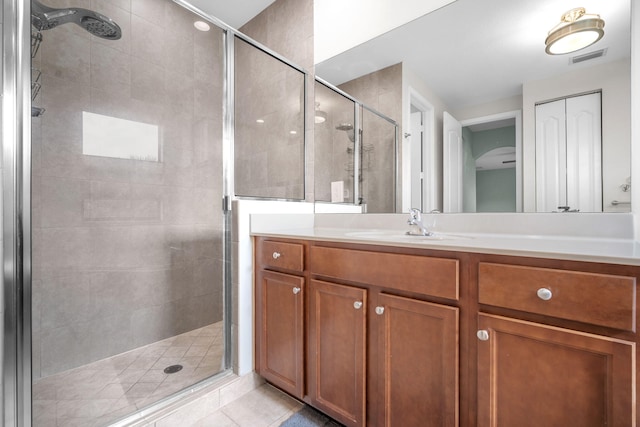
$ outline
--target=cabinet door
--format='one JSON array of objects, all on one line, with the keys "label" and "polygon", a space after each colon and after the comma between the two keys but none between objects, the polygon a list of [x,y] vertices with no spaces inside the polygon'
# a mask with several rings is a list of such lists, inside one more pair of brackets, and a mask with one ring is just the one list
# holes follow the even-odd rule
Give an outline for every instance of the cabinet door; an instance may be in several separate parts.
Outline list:
[{"label": "cabinet door", "polygon": [[308,369],[309,387],[308,394],[316,407],[347,426],[364,426],[366,409],[365,387],[366,361],[366,318],[367,296],[366,290],[353,287],[312,280],[309,285],[309,358]]},{"label": "cabinet door", "polygon": [[292,395],[301,399],[304,394],[303,371],[303,339],[304,333],[303,326],[304,278],[295,276],[267,271],[261,271],[257,282],[256,297],[256,307],[258,311],[256,318],[256,332],[258,340],[257,353],[257,368],[259,374],[269,381]]},{"label": "cabinet door", "polygon": [[402,426],[408,427],[457,426],[458,420],[458,308],[452,307],[384,294],[380,294],[375,316],[379,330],[379,393],[383,396],[380,407],[385,411],[383,418],[385,427]]},{"label": "cabinet door", "polygon": [[633,364],[634,344],[627,342],[600,336],[497,316],[481,314],[479,318],[478,369],[478,426],[560,427],[569,426],[635,426],[633,387],[635,373]]}]

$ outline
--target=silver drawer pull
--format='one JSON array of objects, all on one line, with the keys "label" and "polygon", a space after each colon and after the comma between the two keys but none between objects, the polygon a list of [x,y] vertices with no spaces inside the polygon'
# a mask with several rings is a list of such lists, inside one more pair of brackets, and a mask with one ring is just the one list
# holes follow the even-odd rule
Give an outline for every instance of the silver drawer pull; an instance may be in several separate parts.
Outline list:
[{"label": "silver drawer pull", "polygon": [[375,312],[377,315],[381,315],[383,314],[385,309],[384,308],[383,306],[378,306],[375,308]]},{"label": "silver drawer pull", "polygon": [[278,252],[273,252],[272,257],[274,258],[272,259],[277,259],[281,257],[281,254]]},{"label": "silver drawer pull", "polygon": [[293,290],[293,294],[298,294],[301,290],[302,289],[298,287],[294,287]]},{"label": "silver drawer pull", "polygon": [[545,301],[549,300],[551,299],[553,295],[550,289],[546,288],[541,288],[537,290],[537,296],[541,299]]},{"label": "silver drawer pull", "polygon": [[487,330],[481,330],[477,331],[477,338],[482,341],[486,341],[489,340],[489,334]]},{"label": "silver drawer pull", "polygon": [[355,309],[360,309],[362,307],[363,303],[360,301],[355,301],[353,305]]}]

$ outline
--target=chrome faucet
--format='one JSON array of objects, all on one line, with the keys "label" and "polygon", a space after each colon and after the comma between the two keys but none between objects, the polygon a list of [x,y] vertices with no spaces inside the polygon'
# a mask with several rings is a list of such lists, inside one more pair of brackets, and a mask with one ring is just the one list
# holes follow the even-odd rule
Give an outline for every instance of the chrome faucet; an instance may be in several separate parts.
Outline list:
[{"label": "chrome faucet", "polygon": [[411,208],[409,213],[410,217],[407,221],[408,225],[415,226],[419,229],[419,233],[415,233],[411,231],[407,231],[407,235],[413,235],[418,234],[416,235],[430,236],[434,234],[429,231],[423,223],[420,209],[415,208]]}]

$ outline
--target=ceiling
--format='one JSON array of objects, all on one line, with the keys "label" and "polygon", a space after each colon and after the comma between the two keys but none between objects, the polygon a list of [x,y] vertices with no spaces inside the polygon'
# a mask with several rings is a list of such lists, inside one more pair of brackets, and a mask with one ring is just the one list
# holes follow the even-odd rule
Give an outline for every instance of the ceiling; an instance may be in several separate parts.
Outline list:
[{"label": "ceiling", "polygon": [[247,22],[257,15],[276,0],[234,0],[231,2],[228,0],[186,0],[191,4],[206,13],[214,16],[233,28],[239,28]]},{"label": "ceiling", "polygon": [[[542,79],[553,75],[624,58],[630,56],[630,0],[516,0],[458,0],[453,3],[316,65],[316,74],[328,82],[337,85],[373,71],[401,62],[421,78],[451,110],[521,95],[523,82]],[[572,55],[549,56],[544,51],[544,41],[549,30],[559,23],[561,14],[577,6],[585,7],[588,13],[598,13],[605,21],[605,36],[596,44],[575,54],[582,54],[608,47],[605,57],[572,65],[568,62]]]}]

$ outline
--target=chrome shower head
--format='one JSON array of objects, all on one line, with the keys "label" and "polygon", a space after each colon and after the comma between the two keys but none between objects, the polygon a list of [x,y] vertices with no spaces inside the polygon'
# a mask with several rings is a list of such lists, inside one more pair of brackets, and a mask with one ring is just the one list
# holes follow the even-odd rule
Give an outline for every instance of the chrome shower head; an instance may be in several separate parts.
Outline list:
[{"label": "chrome shower head", "polygon": [[343,131],[348,131],[353,130],[353,125],[350,123],[341,123],[336,126],[337,131],[338,130]]},{"label": "chrome shower head", "polygon": [[350,123],[341,123],[336,126],[336,130],[344,131],[347,132],[348,137],[351,142],[355,142],[355,134],[353,125]]},{"label": "chrome shower head", "polygon": [[70,22],[79,25],[92,34],[103,39],[114,40],[120,39],[122,34],[120,27],[111,19],[97,12],[80,8],[56,9],[43,5],[36,0],[32,0],[31,15],[31,23],[37,30],[41,31],[51,29]]}]

